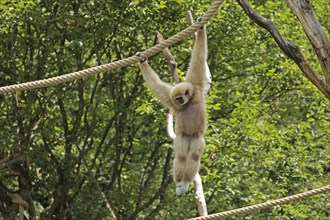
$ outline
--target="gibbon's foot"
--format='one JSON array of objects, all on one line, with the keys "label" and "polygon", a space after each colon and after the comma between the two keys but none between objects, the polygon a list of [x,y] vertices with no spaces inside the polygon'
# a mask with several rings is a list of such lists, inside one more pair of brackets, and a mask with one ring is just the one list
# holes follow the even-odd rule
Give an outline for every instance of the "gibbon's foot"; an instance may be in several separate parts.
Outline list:
[{"label": "gibbon's foot", "polygon": [[179,196],[183,194],[188,192],[189,186],[190,183],[188,182],[178,182],[176,185],[176,194]]},{"label": "gibbon's foot", "polygon": [[[141,52],[137,52],[135,55],[135,56],[140,57],[141,56]],[[147,59],[147,58],[140,60],[140,63],[142,63],[148,60]]]}]

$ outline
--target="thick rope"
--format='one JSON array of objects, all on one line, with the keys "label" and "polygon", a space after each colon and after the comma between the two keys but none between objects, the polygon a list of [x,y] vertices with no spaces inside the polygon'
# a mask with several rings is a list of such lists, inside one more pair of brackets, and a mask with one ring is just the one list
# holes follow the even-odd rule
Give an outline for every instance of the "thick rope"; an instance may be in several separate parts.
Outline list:
[{"label": "thick rope", "polygon": [[210,7],[203,17],[201,21],[197,22],[183,30],[171,37],[148,49],[141,53],[140,53],[139,57],[135,56],[130,57],[125,59],[116,61],[111,63],[89,68],[87,69],[71,73],[51,78],[30,82],[13,85],[8,86],[0,87],[0,95],[6,93],[11,93],[24,90],[29,90],[57,85],[63,83],[73,81],[77,79],[89,76],[95,74],[127,66],[135,63],[143,59],[145,59],[154,55],[166,48],[178,42],[184,38],[190,35],[197,30],[207,22],[213,16],[224,0],[216,0]]},{"label": "thick rope", "polygon": [[236,209],[219,213],[206,216],[193,218],[188,220],[211,220],[209,219],[215,220],[224,219],[226,218],[235,216],[249,213],[264,209],[270,208],[275,206],[294,201],[307,198],[318,194],[326,193],[330,192],[330,185],[316,189],[312,190],[302,193],[282,198],[276,200],[268,201],[267,202],[254,205]]}]

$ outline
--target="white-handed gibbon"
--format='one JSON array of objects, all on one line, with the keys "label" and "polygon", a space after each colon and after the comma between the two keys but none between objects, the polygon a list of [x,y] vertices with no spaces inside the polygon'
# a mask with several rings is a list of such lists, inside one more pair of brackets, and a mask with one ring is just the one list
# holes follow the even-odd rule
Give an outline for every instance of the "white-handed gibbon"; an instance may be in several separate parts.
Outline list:
[{"label": "white-handed gibbon", "polygon": [[199,169],[200,165],[201,156],[204,150],[205,146],[204,136],[206,124],[206,109],[204,88],[205,86],[205,76],[207,69],[207,39],[205,26],[198,30],[193,49],[190,66],[185,81],[174,86],[162,81],[150,66],[146,60],[140,61],[140,68],[143,74],[144,79],[157,98],[166,106],[172,110],[176,118],[175,129],[176,136],[174,140],[174,151],[175,155],[173,167],[173,177],[176,184],[176,194],[180,195],[188,191],[189,186]]}]

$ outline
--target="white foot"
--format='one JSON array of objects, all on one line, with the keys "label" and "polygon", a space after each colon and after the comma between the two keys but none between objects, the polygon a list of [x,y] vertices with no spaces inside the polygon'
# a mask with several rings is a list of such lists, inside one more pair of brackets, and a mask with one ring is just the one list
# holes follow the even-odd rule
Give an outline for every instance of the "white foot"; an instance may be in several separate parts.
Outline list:
[{"label": "white foot", "polygon": [[181,195],[187,192],[189,188],[189,184],[191,183],[187,182],[178,182],[176,185],[176,193],[177,195]]}]

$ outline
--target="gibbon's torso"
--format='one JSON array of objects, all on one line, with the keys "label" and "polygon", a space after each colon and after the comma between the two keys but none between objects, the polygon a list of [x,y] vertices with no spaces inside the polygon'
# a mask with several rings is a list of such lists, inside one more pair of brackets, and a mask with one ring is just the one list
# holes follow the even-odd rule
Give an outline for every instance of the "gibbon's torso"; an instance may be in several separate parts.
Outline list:
[{"label": "gibbon's torso", "polygon": [[183,134],[191,136],[196,135],[204,135],[205,131],[206,123],[206,114],[205,103],[202,92],[198,90],[196,91],[195,92],[194,97],[181,109],[176,111],[175,113],[176,119],[175,128],[175,132],[178,134]]}]

